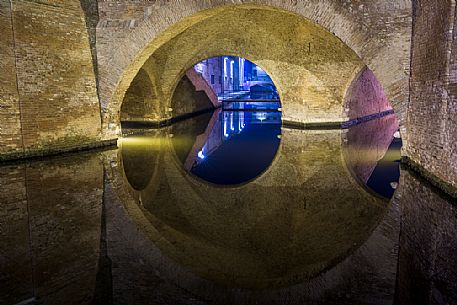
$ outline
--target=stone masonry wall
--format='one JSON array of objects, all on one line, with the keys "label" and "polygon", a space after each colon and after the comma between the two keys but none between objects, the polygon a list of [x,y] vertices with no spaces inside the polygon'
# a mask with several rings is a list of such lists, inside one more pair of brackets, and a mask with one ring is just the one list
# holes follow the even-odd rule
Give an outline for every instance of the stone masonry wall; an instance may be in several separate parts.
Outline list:
[{"label": "stone masonry wall", "polygon": [[94,65],[94,72],[96,76],[98,73],[97,55],[96,46],[96,28],[98,24],[99,20],[98,4],[98,0],[80,0],[81,6],[85,14],[86,27],[87,27],[91,49],[93,65]]},{"label": "stone masonry wall", "polygon": [[15,153],[22,151],[22,144],[20,118],[20,114],[19,95],[17,85],[15,62],[15,45],[10,1],[0,1],[0,53],[1,57],[0,64],[0,141],[0,153],[10,152]]},{"label": "stone masonry wall", "polygon": [[186,75],[192,83],[197,91],[203,91],[210,100],[214,107],[218,107],[221,106],[221,102],[218,99],[217,92],[216,94],[216,89],[209,83],[211,82],[200,73],[195,70],[196,69],[190,68],[186,73]]},{"label": "stone masonry wall", "polygon": [[197,91],[194,84],[192,82],[186,75],[180,81],[174,93],[172,100],[172,117],[178,117],[187,114],[204,110],[208,110],[214,108],[213,104],[207,95],[204,91]]},{"label": "stone masonry wall", "polygon": [[[295,15],[263,8],[240,6],[228,6],[222,11],[190,27],[158,48],[146,62],[144,66],[155,66],[154,72],[161,109],[169,109],[172,95],[177,83],[189,68],[204,59],[222,54],[235,55],[246,58],[258,65],[271,76],[280,94],[284,120],[299,122],[337,122],[346,120],[343,113],[343,104],[344,94],[351,81],[365,65],[354,52],[333,35],[325,31],[314,24]],[[271,26],[278,20],[282,21],[274,27]]]},{"label": "stone masonry wall", "polygon": [[158,115],[156,109],[157,101],[157,97],[154,86],[147,72],[143,69],[141,69],[131,84],[125,95],[121,110],[121,121],[137,121],[158,120]]},{"label": "stone masonry wall", "polygon": [[[112,95],[117,95],[118,86],[124,79],[133,78],[151,53],[151,49],[161,45],[190,26],[202,21],[213,13],[211,9],[220,11],[228,5],[233,6],[233,1],[164,1],[76,1],[66,0],[58,1],[0,0],[0,27],[2,35],[0,44],[2,76],[0,76],[1,104],[0,153],[26,153],[85,145],[101,138],[101,121],[103,116],[104,137],[115,136],[117,121],[111,121],[112,112],[119,111],[122,98],[118,104],[110,105]],[[409,55],[411,20],[411,0],[386,1],[382,0],[360,2],[327,0],[323,1],[310,1],[250,0],[241,3],[254,7],[295,14],[322,27],[328,34],[340,39],[371,68],[382,84],[398,113],[402,124],[405,112],[404,106],[408,93]],[[317,52],[316,45],[322,42],[318,39],[293,51],[302,54]],[[302,30],[292,31],[291,42],[304,41]],[[100,107],[97,97],[97,87],[94,72],[97,76],[103,111],[100,118]],[[285,114],[298,112],[294,108],[285,107]]]},{"label": "stone masonry wall", "polygon": [[409,157],[439,178],[457,186],[457,146],[456,142],[457,126],[456,114],[457,110],[457,82],[455,60],[457,49],[457,32],[453,31],[456,21],[454,16],[455,10],[455,4],[450,0],[438,0],[428,1],[418,0],[414,10],[414,34],[412,50],[411,94],[408,115],[408,132],[410,136],[406,150]]},{"label": "stone masonry wall", "polygon": [[[401,125],[404,126],[408,94],[408,84],[410,60],[411,16],[411,1],[407,0],[386,1],[382,0],[371,1],[336,1],[330,0],[317,1],[248,0],[235,3],[276,10],[277,9],[296,14],[314,22],[349,46],[376,75],[400,118]],[[156,49],[191,26],[214,14],[214,10],[220,11],[228,5],[233,5],[233,1],[212,0],[208,1],[172,1],[159,0],[155,1],[99,1],[100,22],[97,28],[97,48],[99,64],[99,73],[100,95],[105,123],[116,124],[116,114],[119,110],[122,97],[130,82],[144,63]],[[290,26],[288,33],[292,32],[297,35],[289,41],[304,41],[299,32],[290,31]],[[308,44],[300,49],[303,55],[310,51]],[[242,43],[246,28],[237,39]],[[202,39],[200,47],[204,48],[205,44]],[[283,44],[274,44],[276,48]]]},{"label": "stone masonry wall", "polygon": [[345,110],[349,119],[350,120],[381,112],[391,109],[393,109],[381,85],[371,70],[365,67],[354,80],[347,91],[345,99]]},{"label": "stone masonry wall", "polygon": [[0,48],[2,59],[2,76],[0,76],[1,103],[0,110],[1,126],[0,153],[33,153],[37,151],[84,145],[100,139],[101,126],[100,109],[96,89],[96,82],[84,13],[79,1],[59,1],[39,2],[24,0],[0,0],[1,11],[0,20],[1,37]]}]

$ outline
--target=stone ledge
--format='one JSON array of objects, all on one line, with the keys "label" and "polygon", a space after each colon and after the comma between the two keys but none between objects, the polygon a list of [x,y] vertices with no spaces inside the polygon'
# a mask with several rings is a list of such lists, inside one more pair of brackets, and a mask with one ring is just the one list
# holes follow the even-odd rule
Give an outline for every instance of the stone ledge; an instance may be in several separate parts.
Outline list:
[{"label": "stone ledge", "polygon": [[390,115],[395,114],[394,110],[393,109],[389,109],[389,110],[371,114],[344,122],[341,125],[342,128],[345,129],[349,128],[353,126],[357,125],[376,119],[384,117]]},{"label": "stone ledge", "polygon": [[77,146],[62,147],[44,148],[40,149],[30,150],[23,152],[12,153],[0,154],[0,163],[9,163],[23,160],[34,159],[40,159],[51,156],[55,156],[70,153],[80,152],[92,150],[97,149],[102,149],[111,147],[117,145],[117,138],[114,139],[104,140],[82,144]]},{"label": "stone ledge", "polygon": [[394,109],[372,114],[343,122],[324,122],[308,123],[292,121],[287,120],[283,120],[283,125],[285,128],[298,129],[347,129],[353,126],[365,123],[366,122],[387,116],[394,114]]},{"label": "stone ledge", "polygon": [[196,112],[185,114],[167,119],[154,121],[144,121],[136,120],[122,121],[121,124],[124,128],[159,128],[169,126],[177,122],[197,116],[206,113],[213,111],[218,108],[207,108]]},{"label": "stone ledge", "polygon": [[443,180],[432,173],[423,167],[407,156],[403,156],[401,160],[402,167],[409,171],[413,175],[417,178],[429,184],[434,188],[442,195],[446,196],[449,201],[457,205],[457,188],[450,183]]},{"label": "stone ledge", "polygon": [[299,122],[295,121],[283,120],[281,125],[285,128],[294,129],[341,129],[342,127],[342,122],[321,122],[311,123]]},{"label": "stone ledge", "polygon": [[[25,152],[0,154],[0,163],[27,159],[40,158],[68,153],[84,151],[100,148],[109,147],[117,145],[117,138],[113,139],[105,140],[83,144],[76,146],[47,148],[31,150]],[[285,120],[281,121],[284,128],[297,129],[325,129],[329,130],[336,129],[344,129],[354,125],[356,125],[378,118],[388,115],[393,114],[392,109],[384,112],[369,115],[358,119],[345,122],[324,122],[308,123]],[[168,126],[174,123],[212,111],[214,111],[214,108],[209,108],[197,112],[186,114],[171,118],[158,121],[125,121],[121,123],[127,128],[159,128]],[[457,197],[457,189],[451,186],[450,186],[455,194],[450,196]],[[442,187],[439,188],[444,190]]]}]

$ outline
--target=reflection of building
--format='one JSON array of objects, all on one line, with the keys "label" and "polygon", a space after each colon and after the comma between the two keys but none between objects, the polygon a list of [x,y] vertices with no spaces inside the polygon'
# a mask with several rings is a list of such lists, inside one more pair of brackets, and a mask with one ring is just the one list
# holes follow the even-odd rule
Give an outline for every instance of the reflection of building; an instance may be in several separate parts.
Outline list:
[{"label": "reflection of building", "polygon": [[194,69],[202,75],[212,87],[214,91],[219,97],[223,97],[228,94],[232,94],[236,97],[244,94],[248,96],[252,86],[262,86],[267,88],[276,94],[276,89],[270,77],[259,67],[253,63],[243,58],[231,56],[221,56],[204,60],[194,66]]},{"label": "reflection of building", "polygon": [[247,126],[261,124],[275,124],[280,126],[281,122],[281,114],[277,112],[254,112],[232,111],[223,111],[219,112],[215,112],[213,116],[217,116],[217,122],[213,125],[209,125],[211,129],[206,132],[206,135],[199,147],[194,147],[195,151],[190,153],[188,157],[193,160],[187,160],[186,164],[190,165],[189,170],[193,167],[197,166],[203,162],[206,158],[219,149],[222,144],[243,132]]},{"label": "reflection of building", "polygon": [[226,141],[232,137],[237,135],[241,133],[244,129],[246,127],[245,114],[244,112],[220,112],[214,114],[218,116],[217,122],[213,127],[200,150],[197,155],[199,157],[193,162],[193,166],[199,165],[206,157],[210,155],[215,151]]}]

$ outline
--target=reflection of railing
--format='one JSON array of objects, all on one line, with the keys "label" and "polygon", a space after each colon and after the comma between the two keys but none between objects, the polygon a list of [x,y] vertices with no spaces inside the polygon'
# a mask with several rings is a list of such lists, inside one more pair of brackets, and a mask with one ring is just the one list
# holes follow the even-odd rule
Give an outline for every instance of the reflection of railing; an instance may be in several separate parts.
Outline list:
[{"label": "reflection of railing", "polygon": [[261,103],[265,103],[274,102],[278,103],[281,101],[278,99],[236,99],[232,100],[225,100],[221,102],[225,103],[229,103],[242,102]]}]

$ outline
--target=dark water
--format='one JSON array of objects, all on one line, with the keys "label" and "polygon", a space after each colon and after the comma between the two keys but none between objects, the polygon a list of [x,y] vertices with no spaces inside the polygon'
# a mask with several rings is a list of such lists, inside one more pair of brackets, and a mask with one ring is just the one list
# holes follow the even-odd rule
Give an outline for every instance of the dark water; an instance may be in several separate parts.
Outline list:
[{"label": "dark water", "polygon": [[[0,169],[0,239],[0,304],[456,304],[457,257],[456,248],[457,213],[455,203],[407,170],[398,168],[400,140],[393,137],[398,127],[393,115],[341,130],[297,130],[278,127],[278,114],[268,112],[260,125],[257,113],[222,113],[204,115],[156,130],[130,130],[127,136],[119,141],[119,149],[73,155],[26,163],[3,165]],[[241,152],[232,146],[246,148],[246,155]],[[224,124],[230,127],[224,134]],[[205,157],[199,159],[200,150]]]},{"label": "dark water", "polygon": [[279,147],[281,134],[281,112],[263,112],[217,111],[212,116],[209,122],[202,122],[208,126],[205,131],[194,144],[184,163],[188,171],[194,175],[206,181],[217,184],[226,185],[240,184],[256,178],[269,167],[276,155]]}]

